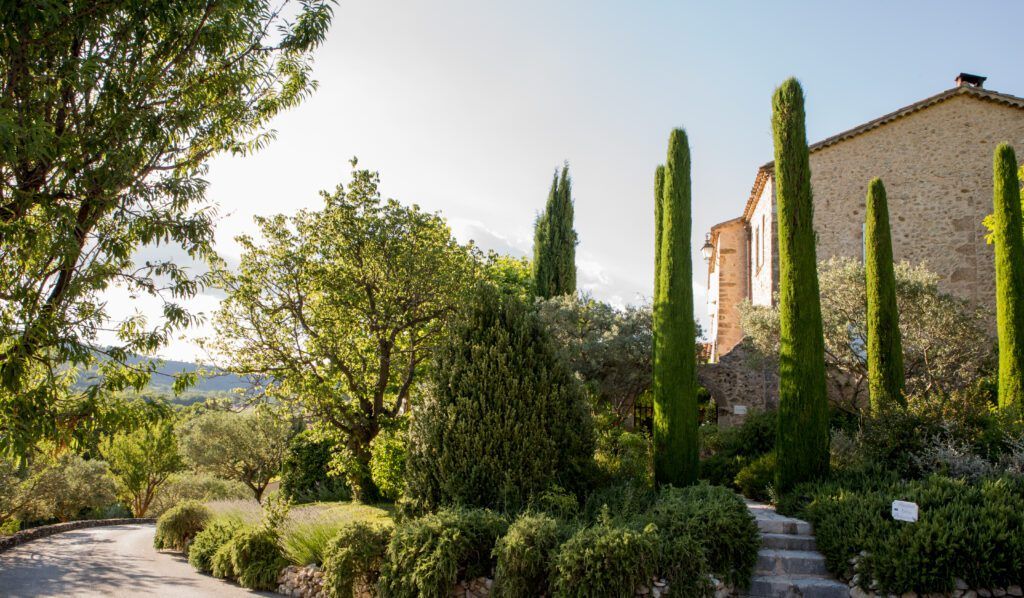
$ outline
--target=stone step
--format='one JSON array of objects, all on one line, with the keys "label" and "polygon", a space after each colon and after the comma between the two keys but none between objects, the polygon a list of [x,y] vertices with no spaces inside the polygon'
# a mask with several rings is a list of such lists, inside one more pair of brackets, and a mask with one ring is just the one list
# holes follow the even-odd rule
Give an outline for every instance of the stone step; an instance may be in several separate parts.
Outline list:
[{"label": "stone step", "polygon": [[828,575],[824,556],[817,552],[806,550],[783,550],[771,548],[763,548],[759,551],[756,572],[763,575]]},{"label": "stone step", "polygon": [[756,517],[756,522],[760,531],[764,534],[783,534],[810,537],[814,534],[810,523],[797,519],[779,516],[769,518]]},{"label": "stone step", "polygon": [[803,535],[797,535],[778,533],[762,533],[762,547],[769,548],[787,550],[816,550],[816,543],[814,537]]},{"label": "stone step", "polygon": [[842,583],[834,580],[816,576],[755,575],[752,579],[749,589],[742,595],[758,598],[848,598],[850,594],[849,587]]}]

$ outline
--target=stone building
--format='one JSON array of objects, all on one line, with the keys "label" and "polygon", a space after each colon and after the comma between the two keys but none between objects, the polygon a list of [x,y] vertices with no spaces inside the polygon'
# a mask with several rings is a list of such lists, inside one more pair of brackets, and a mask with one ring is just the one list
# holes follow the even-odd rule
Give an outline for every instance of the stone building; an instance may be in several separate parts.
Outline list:
[{"label": "stone building", "polygon": [[[981,222],[992,209],[992,160],[995,147],[1005,140],[1024,154],[1024,99],[983,88],[985,78],[961,73],[952,88],[809,146],[818,260],[841,256],[863,259],[866,184],[874,177],[881,177],[887,188],[895,260],[921,263],[940,276],[942,289],[984,307],[995,308],[994,251],[985,242],[986,229]],[[769,162],[757,170],[751,192],[739,217],[714,225],[708,234],[711,250],[708,266],[708,314],[710,318],[711,362],[728,363],[727,356],[743,338],[738,307],[745,300],[762,305],[772,305],[778,282],[778,243],[776,238],[774,164]],[[750,397],[755,407],[772,397]],[[724,388],[715,399],[722,403]],[[731,396],[745,389],[732,389]]]}]

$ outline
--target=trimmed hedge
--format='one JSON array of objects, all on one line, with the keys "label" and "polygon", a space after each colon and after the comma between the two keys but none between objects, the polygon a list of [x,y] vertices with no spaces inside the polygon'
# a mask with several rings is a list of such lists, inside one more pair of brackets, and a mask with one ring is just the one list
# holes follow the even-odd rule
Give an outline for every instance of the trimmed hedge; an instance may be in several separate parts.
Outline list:
[{"label": "trimmed hedge", "polygon": [[[288,564],[278,543],[278,536],[269,530],[258,528],[242,529],[233,536],[231,540],[214,555],[215,575],[218,570],[218,559],[224,559],[220,551],[225,551],[231,565],[229,577],[235,577],[241,586],[256,590],[276,590],[279,574]],[[228,568],[221,562],[220,572],[228,574]]]},{"label": "trimmed hedge", "polygon": [[387,549],[392,531],[390,527],[369,524],[364,522],[353,522],[342,527],[338,534],[327,547],[322,568],[325,591],[333,598],[348,598],[355,595],[360,587],[371,588],[376,585]]},{"label": "trimmed hedge", "polygon": [[167,549],[187,552],[189,544],[198,533],[202,531],[212,516],[211,511],[200,502],[190,500],[182,503],[168,510],[157,519],[154,540],[154,547],[158,549]]},{"label": "trimmed hedge", "polygon": [[496,541],[507,531],[508,523],[502,516],[490,510],[454,508],[444,510],[409,521],[395,529],[388,547],[380,579],[381,594],[395,598],[446,598],[457,581],[491,574],[495,564],[492,554]]},{"label": "trimmed hedge", "polygon": [[[836,484],[824,484],[802,512],[814,525],[819,549],[826,557],[830,571],[845,578],[857,573],[862,584],[877,580],[876,592],[895,594],[911,591],[922,593],[951,592],[955,587],[955,579],[960,578],[973,588],[995,588],[1024,584],[1024,481],[1017,479],[991,479],[975,485],[934,475],[926,480],[896,483],[879,490],[853,491],[837,488]],[[891,501],[896,499],[917,502],[921,511],[916,523],[895,522],[890,515]],[[849,561],[863,552],[867,554],[858,561],[856,572],[850,568]]]}]

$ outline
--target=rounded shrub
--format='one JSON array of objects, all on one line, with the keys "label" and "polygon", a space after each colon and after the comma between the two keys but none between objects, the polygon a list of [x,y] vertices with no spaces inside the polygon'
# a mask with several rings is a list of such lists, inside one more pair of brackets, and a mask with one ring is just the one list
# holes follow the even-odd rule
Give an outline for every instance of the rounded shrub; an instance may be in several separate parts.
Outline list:
[{"label": "rounded shrub", "polygon": [[277,588],[277,581],[280,571],[288,564],[278,543],[277,535],[269,530],[261,528],[252,528],[239,531],[226,546],[230,555],[232,573],[242,587],[257,590],[271,590]]},{"label": "rounded shrub", "polygon": [[391,535],[391,528],[387,526],[373,525],[363,522],[353,522],[342,527],[327,548],[322,568],[325,592],[332,598],[349,598],[360,594],[360,590],[372,589],[377,582]]},{"label": "rounded shrub", "polygon": [[189,544],[199,532],[203,530],[212,515],[209,509],[201,503],[194,501],[185,501],[162,514],[157,520],[154,538],[154,547],[158,549],[167,549],[187,552]]},{"label": "rounded shrub", "polygon": [[554,594],[561,597],[614,598],[633,596],[637,586],[649,584],[655,569],[659,553],[659,535],[653,525],[641,531],[629,527],[600,524],[580,530],[561,546],[554,561]]},{"label": "rounded shrub", "polygon": [[735,484],[746,498],[761,501],[769,501],[771,497],[771,490],[773,486],[776,468],[776,457],[774,451],[761,456],[743,467],[737,474],[735,478]]},{"label": "rounded shrub", "polygon": [[503,517],[490,510],[457,508],[444,510],[405,522],[394,529],[387,551],[379,586],[383,595],[395,598],[446,598],[457,581],[491,574],[494,567],[493,550],[498,538],[506,532],[508,524]]},{"label": "rounded shrub", "polygon": [[655,525],[662,534],[669,538],[686,535],[698,540],[704,551],[710,571],[730,585],[745,587],[749,583],[761,544],[760,532],[754,519],[740,496],[726,488],[701,484],[681,489],[669,488],[663,491],[650,509],[644,516],[644,520]]},{"label": "rounded shrub", "polygon": [[657,574],[667,580],[673,596],[701,598],[713,595],[714,589],[710,582],[708,564],[702,543],[687,533],[669,533],[659,532],[659,551],[657,565]]},{"label": "rounded shrub", "polygon": [[[244,525],[236,519],[219,517],[209,521],[203,530],[197,533],[190,545],[188,554],[189,562],[194,568],[203,573],[212,573],[214,556],[220,548],[227,544],[231,539]],[[218,577],[227,577],[228,575],[213,574]]]},{"label": "rounded shrub", "polygon": [[497,598],[527,598],[543,595],[551,595],[551,570],[554,557],[560,545],[566,538],[568,529],[565,524],[545,513],[526,513],[521,515],[512,523],[507,532],[496,544],[494,554],[497,560],[494,591]]},{"label": "rounded shrub", "polygon": [[518,298],[481,284],[472,302],[438,352],[432,372],[430,396],[419,406],[410,427],[407,475],[409,494],[418,498],[426,508],[449,504],[516,510],[527,504],[531,496],[556,484],[573,493],[587,487],[594,474],[594,434],[588,406],[581,387],[565,363],[536,315]]},{"label": "rounded shrub", "polygon": [[233,548],[231,538],[229,541],[219,547],[214,553],[211,559],[211,575],[218,578],[225,579],[232,579],[236,578],[238,574],[233,565],[232,556]]}]

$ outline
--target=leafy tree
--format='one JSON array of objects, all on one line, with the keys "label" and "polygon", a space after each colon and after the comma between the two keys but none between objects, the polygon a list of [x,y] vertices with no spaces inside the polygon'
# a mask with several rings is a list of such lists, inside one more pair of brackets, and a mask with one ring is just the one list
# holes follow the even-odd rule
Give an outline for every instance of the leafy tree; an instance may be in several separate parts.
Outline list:
[{"label": "leafy tree", "polygon": [[786,492],[795,484],[827,474],[829,462],[829,444],[828,403],[824,357],[824,346],[818,282],[809,155],[806,139],[803,90],[796,79],[789,78],[774,93],[772,122],[774,135],[775,173],[779,237],[780,390],[777,489]]},{"label": "leafy tree", "polygon": [[[906,394],[948,394],[969,388],[990,373],[994,350],[985,327],[987,315],[964,301],[938,290],[939,277],[922,266],[914,267],[904,261],[894,266],[896,302],[904,357]],[[835,407],[857,415],[868,400],[867,328],[865,270],[858,260],[850,258],[834,258],[818,264],[829,395]],[[741,327],[762,354],[777,361],[779,353],[779,307],[755,306],[746,301],[741,307]]]},{"label": "leafy tree", "polygon": [[34,451],[31,459],[24,460],[20,463],[6,456],[0,456],[0,528],[17,518],[37,518],[39,513],[45,513],[45,501],[56,489],[54,470],[54,461],[46,455]]},{"label": "leafy tree", "polygon": [[577,242],[577,234],[573,228],[574,210],[571,188],[571,180],[568,174],[568,163],[561,170],[560,176],[556,170],[545,209],[538,218],[535,224],[533,271],[533,278],[537,296],[543,298],[576,293],[576,284],[575,250]]},{"label": "leafy tree", "polygon": [[217,338],[213,347],[228,359],[228,370],[265,380],[264,393],[282,400],[300,402],[312,420],[312,428],[346,451],[339,457],[356,497],[370,502],[378,495],[370,474],[370,443],[384,424],[402,413],[418,375],[422,372],[445,322],[459,304],[475,275],[476,261],[469,251],[455,241],[441,216],[379,197],[377,173],[355,170],[347,191],[340,186],[332,193],[323,192],[324,208],[320,211],[302,210],[292,217],[278,216],[256,219],[264,241],[242,236],[243,255],[237,273],[223,273],[228,295],[214,321]]},{"label": "leafy tree", "polygon": [[55,518],[61,521],[69,521],[80,517],[84,511],[107,508],[116,502],[116,487],[107,464],[100,460],[87,460],[74,453],[64,453],[57,458],[46,474],[51,479],[45,480],[46,492],[37,498],[35,516],[40,519]]},{"label": "leafy tree", "polygon": [[664,172],[660,254],[656,261],[659,265],[654,311],[654,328],[657,344],[654,356],[654,479],[660,484],[687,485],[696,481],[698,464],[695,333],[692,288],[692,269],[690,253],[691,211],[690,155],[686,134],[682,129],[676,129],[670,134],[668,156]]},{"label": "leafy tree", "polygon": [[1021,194],[1017,176],[1017,164],[1013,148],[1004,143],[999,145],[995,151],[993,171],[994,183],[994,230],[997,312],[997,323],[999,342],[999,377],[998,400],[1001,407],[1024,404],[1024,239],[1022,235]]},{"label": "leafy tree", "polygon": [[282,494],[290,500],[299,503],[305,502],[346,500],[350,498],[350,492],[343,478],[334,476],[331,469],[331,463],[333,456],[333,444],[328,440],[318,439],[307,429],[293,436],[281,467],[281,482],[280,487]]},{"label": "leafy tree", "polygon": [[[169,244],[193,260],[215,260],[212,246],[215,211],[205,200],[205,164],[210,157],[222,152],[245,153],[265,145],[273,135],[264,128],[274,115],[301,102],[316,86],[310,78],[310,54],[323,39],[333,13],[330,0],[290,2],[193,0],[157,3],[128,0],[107,0],[100,2],[5,2],[0,5],[0,208],[0,384],[0,449],[26,454],[34,440],[70,423],[55,416],[68,400],[51,382],[65,374],[66,364],[87,365],[101,352],[114,358],[105,368],[104,384],[110,388],[143,387],[151,369],[124,367],[130,352],[150,353],[197,318],[180,304],[208,282],[208,273],[194,274],[177,259],[136,259],[136,250],[146,245]],[[113,286],[163,299],[163,319],[150,324],[139,314],[119,320],[108,314],[100,293]],[[99,344],[98,333],[114,329],[119,340],[112,349]],[[83,411],[100,404],[94,391],[76,406]]]},{"label": "leafy tree", "polygon": [[532,301],[535,295],[531,262],[525,257],[518,258],[489,251],[483,264],[483,277],[503,291],[514,295],[527,302]]},{"label": "leafy tree", "polygon": [[155,496],[172,474],[182,469],[182,460],[178,450],[173,423],[169,420],[144,426],[133,431],[116,434],[104,443],[101,450],[117,483],[119,496],[129,507],[135,517],[144,517]]},{"label": "leafy tree", "polygon": [[582,490],[593,466],[594,435],[585,397],[535,314],[515,296],[503,294],[483,283],[440,350],[431,373],[431,391],[411,418],[406,466],[407,486],[405,495],[417,507],[432,508],[442,504],[512,509],[524,506],[530,497],[555,485],[574,491]]},{"label": "leafy tree", "polygon": [[181,427],[179,442],[184,457],[193,468],[220,478],[242,482],[251,490],[256,500],[260,501],[269,482],[280,472],[292,432],[292,424],[289,416],[281,411],[262,406],[253,410],[237,413],[226,411],[210,411],[183,423]]},{"label": "leafy tree", "polygon": [[866,201],[865,257],[867,320],[867,358],[869,389],[872,411],[878,413],[885,407],[894,403],[905,404],[903,393],[905,383],[902,346],[900,332],[891,236],[885,187],[881,180],[876,178],[869,183]]}]

